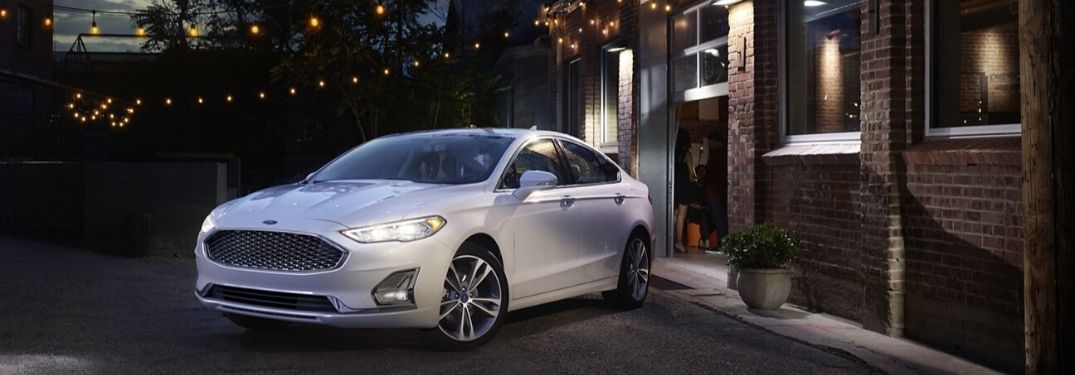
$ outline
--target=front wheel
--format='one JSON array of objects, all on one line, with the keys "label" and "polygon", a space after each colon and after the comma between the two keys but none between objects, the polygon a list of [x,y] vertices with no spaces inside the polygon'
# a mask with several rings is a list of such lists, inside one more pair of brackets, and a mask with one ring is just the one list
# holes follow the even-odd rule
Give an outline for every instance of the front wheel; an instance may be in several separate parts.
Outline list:
[{"label": "front wheel", "polygon": [[480,346],[492,338],[502,324],[507,311],[508,291],[505,274],[499,261],[488,249],[476,244],[466,243],[460,249],[451,262],[444,280],[438,327],[431,332],[435,341],[440,347],[450,350],[468,350]]},{"label": "front wheel", "polygon": [[626,246],[619,276],[618,289],[602,293],[605,300],[615,306],[622,308],[636,308],[641,307],[648,293],[650,273],[652,262],[649,247],[641,235],[636,233],[631,236]]}]

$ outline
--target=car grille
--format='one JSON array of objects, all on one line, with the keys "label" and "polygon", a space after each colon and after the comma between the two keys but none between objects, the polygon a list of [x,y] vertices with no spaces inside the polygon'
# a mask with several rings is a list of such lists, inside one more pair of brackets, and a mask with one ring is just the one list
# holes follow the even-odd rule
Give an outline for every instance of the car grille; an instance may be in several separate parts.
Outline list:
[{"label": "car grille", "polygon": [[250,289],[214,285],[205,296],[208,298],[263,307],[301,311],[320,312],[338,312],[326,296],[307,295]]},{"label": "car grille", "polygon": [[205,240],[205,247],[209,259],[225,265],[248,268],[292,272],[304,272],[330,270],[339,267],[343,262],[346,253],[324,240],[315,236],[280,232],[260,231],[218,231]]}]

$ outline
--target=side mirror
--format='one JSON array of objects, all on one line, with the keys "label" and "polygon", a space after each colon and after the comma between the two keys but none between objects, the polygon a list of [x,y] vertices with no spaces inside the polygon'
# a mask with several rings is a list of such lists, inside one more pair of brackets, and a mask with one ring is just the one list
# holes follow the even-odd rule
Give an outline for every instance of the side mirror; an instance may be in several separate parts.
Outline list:
[{"label": "side mirror", "polygon": [[531,193],[538,191],[552,189],[558,184],[558,180],[557,176],[549,172],[536,170],[530,170],[523,173],[519,180],[521,185],[512,195],[520,201],[524,201]]},{"label": "side mirror", "polygon": [[300,181],[300,184],[306,184],[310,182],[315,174],[316,174],[316,171],[307,175],[304,179]]}]

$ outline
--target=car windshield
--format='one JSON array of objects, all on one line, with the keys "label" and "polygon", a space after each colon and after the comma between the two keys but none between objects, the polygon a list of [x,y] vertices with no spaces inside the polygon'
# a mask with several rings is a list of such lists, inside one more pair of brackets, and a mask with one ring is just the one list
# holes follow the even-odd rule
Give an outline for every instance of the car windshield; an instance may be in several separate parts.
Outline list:
[{"label": "car windshield", "polygon": [[488,134],[451,134],[422,133],[374,139],[348,152],[327,165],[313,177],[313,181],[376,179],[392,179],[441,184],[461,184],[479,182],[488,178],[513,138]]}]

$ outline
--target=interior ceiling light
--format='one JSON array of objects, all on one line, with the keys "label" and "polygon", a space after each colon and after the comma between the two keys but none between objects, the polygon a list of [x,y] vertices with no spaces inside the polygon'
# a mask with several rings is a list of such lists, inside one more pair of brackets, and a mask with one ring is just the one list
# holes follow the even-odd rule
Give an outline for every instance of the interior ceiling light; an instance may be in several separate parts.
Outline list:
[{"label": "interior ceiling light", "polygon": [[716,0],[718,1],[714,1],[711,5],[718,6],[727,6],[735,4],[740,2],[743,0]]},{"label": "interior ceiling light", "polygon": [[805,0],[803,3],[805,7],[816,7],[826,5],[828,4],[824,1],[816,0]]}]

